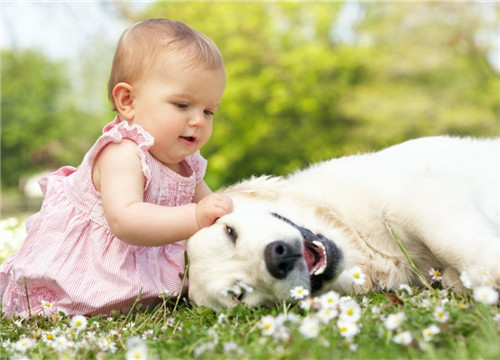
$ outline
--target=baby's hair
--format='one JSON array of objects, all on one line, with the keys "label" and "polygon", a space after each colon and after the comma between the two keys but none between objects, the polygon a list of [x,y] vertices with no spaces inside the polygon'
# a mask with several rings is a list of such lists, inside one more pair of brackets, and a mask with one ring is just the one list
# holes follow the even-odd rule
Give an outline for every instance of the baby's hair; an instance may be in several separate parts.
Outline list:
[{"label": "baby's hair", "polygon": [[187,57],[186,66],[202,66],[207,69],[223,69],[224,65],[222,55],[213,41],[202,33],[180,22],[159,18],[142,21],[129,27],[121,36],[116,50],[108,83],[108,96],[115,111],[116,105],[112,93],[115,85],[121,82],[132,84],[140,80],[144,73],[153,68],[160,58],[163,60],[169,56],[181,53]]}]

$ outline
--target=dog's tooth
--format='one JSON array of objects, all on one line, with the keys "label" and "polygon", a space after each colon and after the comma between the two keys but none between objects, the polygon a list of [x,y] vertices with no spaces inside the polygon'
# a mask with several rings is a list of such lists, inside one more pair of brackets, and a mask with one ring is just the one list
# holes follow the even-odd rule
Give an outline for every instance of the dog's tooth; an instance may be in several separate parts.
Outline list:
[{"label": "dog's tooth", "polygon": [[323,249],[321,250],[325,250],[325,248],[324,244],[318,241],[315,240],[311,242],[317,247]]},{"label": "dog's tooth", "polygon": [[325,263],[314,272],[314,275],[319,275],[323,274],[326,268],[326,263]]},{"label": "dog's tooth", "polygon": [[322,243],[318,241],[313,241],[313,243],[317,248],[321,249],[322,254],[325,258],[325,260],[327,259],[327,255],[325,245]]}]

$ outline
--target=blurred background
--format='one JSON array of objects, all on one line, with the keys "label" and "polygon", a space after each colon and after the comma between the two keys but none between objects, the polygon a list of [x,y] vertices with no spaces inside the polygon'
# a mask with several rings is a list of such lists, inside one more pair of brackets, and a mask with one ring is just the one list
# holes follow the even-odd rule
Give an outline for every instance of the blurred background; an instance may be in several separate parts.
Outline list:
[{"label": "blurred background", "polygon": [[107,81],[116,44],[121,33],[130,25],[145,18],[164,17],[184,22],[211,37],[224,55],[228,80],[222,104],[216,115],[213,136],[201,153],[209,160],[206,181],[214,190],[254,174],[285,174],[308,164],[333,157],[375,150],[415,137],[444,134],[467,136],[500,136],[500,6],[498,2],[419,2],[376,3],[370,2],[142,2],[2,2],[1,99],[1,160],[2,218],[37,211],[41,202],[34,179],[41,173],[54,170],[63,165],[78,166],[86,152],[100,134],[104,125],[115,118],[106,95]]}]

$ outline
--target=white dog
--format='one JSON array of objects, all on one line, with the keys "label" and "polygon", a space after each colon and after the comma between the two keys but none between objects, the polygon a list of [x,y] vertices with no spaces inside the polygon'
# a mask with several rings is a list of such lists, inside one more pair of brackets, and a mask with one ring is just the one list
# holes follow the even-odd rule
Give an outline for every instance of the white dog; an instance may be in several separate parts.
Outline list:
[{"label": "white dog", "polygon": [[[366,292],[396,289],[402,284],[422,284],[398,244],[394,234],[399,238],[417,268],[427,277],[431,268],[443,272],[443,286],[460,286],[460,276],[468,279],[473,287],[485,284],[496,287],[500,286],[500,138],[479,140],[467,138],[432,137],[409,141],[375,153],[344,157],[317,164],[284,178],[274,177],[251,178],[224,191],[233,198],[235,206],[232,213],[221,218],[212,226],[202,229],[188,240],[189,272],[189,296],[197,304],[219,309],[244,302],[250,306],[275,303],[290,298],[290,290],[297,286],[308,289],[313,296],[332,290],[339,292]],[[366,276],[362,285],[355,285],[348,270],[357,265]]]}]

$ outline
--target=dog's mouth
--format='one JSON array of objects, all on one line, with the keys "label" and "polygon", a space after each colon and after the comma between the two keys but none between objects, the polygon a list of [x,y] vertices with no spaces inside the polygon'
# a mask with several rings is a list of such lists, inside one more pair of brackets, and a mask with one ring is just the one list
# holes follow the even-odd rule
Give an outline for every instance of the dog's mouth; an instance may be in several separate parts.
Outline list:
[{"label": "dog's mouth", "polygon": [[302,257],[303,257],[308,267],[310,281],[311,293],[313,294],[321,289],[325,281],[330,281],[336,278],[339,272],[340,265],[342,262],[342,251],[337,247],[333,241],[320,234],[313,234],[310,230],[302,228],[301,232],[304,239],[304,249]]},{"label": "dog's mouth", "polygon": [[318,240],[310,240],[304,237],[304,248],[302,256],[306,263],[308,268],[309,276],[315,276],[323,274],[326,268],[328,260],[327,254],[326,247],[324,243]]},{"label": "dog's mouth", "polygon": [[325,281],[330,281],[336,278],[339,272],[343,257],[342,251],[337,247],[333,241],[320,234],[315,234],[310,230],[297,225],[288,219],[280,215],[273,213],[272,215],[286,222],[299,230],[303,238],[303,248],[302,257],[307,265],[308,272],[310,280],[311,293],[313,294],[321,289]]}]

